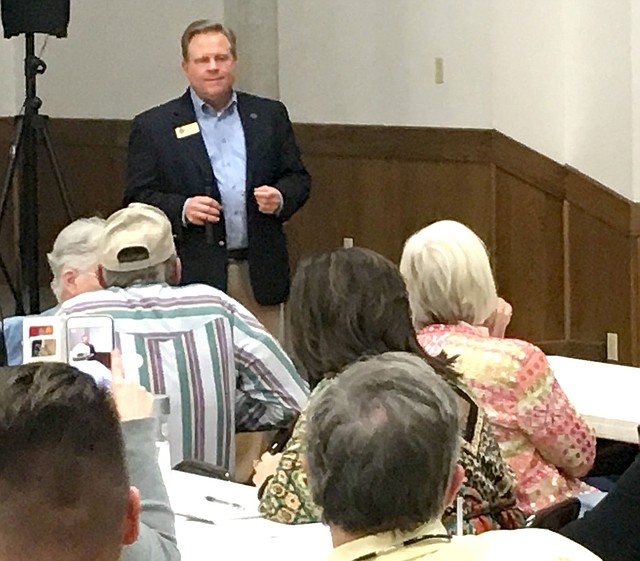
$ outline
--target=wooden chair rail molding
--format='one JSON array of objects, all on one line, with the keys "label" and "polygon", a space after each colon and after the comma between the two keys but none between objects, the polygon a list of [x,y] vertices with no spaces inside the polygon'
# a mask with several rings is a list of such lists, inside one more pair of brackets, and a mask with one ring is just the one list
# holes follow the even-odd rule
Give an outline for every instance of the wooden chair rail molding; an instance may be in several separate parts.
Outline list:
[{"label": "wooden chair rail molding", "polygon": [[[620,363],[640,365],[640,289],[638,279],[640,256],[640,207],[570,167],[557,163],[495,130],[335,125],[295,124],[295,130],[307,164],[313,176],[312,198],[287,226],[293,263],[303,256],[340,247],[345,237],[353,238],[356,244],[377,250],[397,263],[405,238],[421,227],[437,219],[452,218],[466,223],[484,239],[490,251],[500,291],[514,305],[514,317],[508,334],[537,342],[549,353],[599,360],[606,360],[606,333],[618,333]],[[51,119],[51,134],[75,204],[82,214],[107,214],[120,206],[124,179],[129,120]],[[43,165],[40,176],[42,256],[66,222],[50,171]],[[15,231],[7,219],[0,232],[3,242],[0,250],[6,262],[15,263]],[[0,153],[7,154],[13,132],[13,118],[0,118]],[[0,171],[6,166],[6,158],[1,158]],[[43,273],[42,285],[49,281]]]}]

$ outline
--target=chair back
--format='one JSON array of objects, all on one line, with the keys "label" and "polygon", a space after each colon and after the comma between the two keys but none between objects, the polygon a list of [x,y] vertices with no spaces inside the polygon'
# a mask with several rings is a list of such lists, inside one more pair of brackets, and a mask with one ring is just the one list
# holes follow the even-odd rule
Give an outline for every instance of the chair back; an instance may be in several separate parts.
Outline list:
[{"label": "chair back", "polygon": [[578,518],[581,507],[580,499],[574,497],[546,507],[533,514],[527,521],[526,528],[542,528],[557,531],[569,523]]},{"label": "chair back", "polygon": [[222,467],[218,466],[196,459],[188,459],[182,461],[173,468],[175,470],[206,477],[210,477],[227,481],[231,481],[230,473]]}]

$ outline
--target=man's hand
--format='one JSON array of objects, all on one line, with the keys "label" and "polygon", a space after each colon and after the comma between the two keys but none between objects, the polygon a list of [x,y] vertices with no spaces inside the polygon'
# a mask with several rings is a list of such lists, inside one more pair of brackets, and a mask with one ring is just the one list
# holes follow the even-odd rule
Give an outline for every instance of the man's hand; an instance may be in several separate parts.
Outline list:
[{"label": "man's hand", "polygon": [[266,185],[263,185],[254,189],[254,194],[258,207],[259,211],[265,214],[274,214],[279,210],[283,202],[282,195],[279,190],[274,187]]},{"label": "man's hand", "polygon": [[266,452],[261,456],[261,459],[254,461],[254,474],[252,478],[252,481],[257,488],[260,488],[268,476],[274,475],[283,453],[273,454]]},{"label": "man's hand", "polygon": [[208,222],[217,223],[220,219],[221,206],[219,202],[208,196],[195,196],[188,199],[185,205],[185,217],[188,223],[196,225],[202,225]]},{"label": "man's hand", "polygon": [[151,416],[154,396],[138,383],[124,379],[124,375],[121,351],[116,349],[111,352],[111,362],[112,382],[111,391],[119,413],[121,422],[149,417]]},{"label": "man's hand", "polygon": [[504,338],[507,327],[511,321],[512,313],[512,306],[502,298],[498,297],[496,303],[496,308],[486,321],[484,322],[484,326],[488,328],[490,336],[500,338]]}]

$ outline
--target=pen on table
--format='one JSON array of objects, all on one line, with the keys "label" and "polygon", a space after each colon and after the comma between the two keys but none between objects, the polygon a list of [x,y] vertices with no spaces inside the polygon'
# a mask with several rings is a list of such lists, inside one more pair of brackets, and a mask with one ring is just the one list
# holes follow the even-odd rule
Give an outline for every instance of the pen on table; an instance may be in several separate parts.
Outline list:
[{"label": "pen on table", "polygon": [[243,505],[236,503],[216,498],[212,496],[205,496],[206,500],[213,503],[222,504],[233,507],[233,508],[240,509],[244,510],[245,508]]},{"label": "pen on table", "polygon": [[191,522],[196,522],[208,524],[213,525],[216,523],[211,520],[195,516],[189,515],[179,515],[177,516],[182,516],[186,521]]}]

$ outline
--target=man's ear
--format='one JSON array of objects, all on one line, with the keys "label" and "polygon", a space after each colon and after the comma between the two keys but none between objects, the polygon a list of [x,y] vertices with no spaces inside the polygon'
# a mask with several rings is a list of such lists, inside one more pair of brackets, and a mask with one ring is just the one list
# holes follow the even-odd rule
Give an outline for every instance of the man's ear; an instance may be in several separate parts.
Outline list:
[{"label": "man's ear", "polygon": [[140,495],[138,489],[135,487],[131,486],[129,490],[128,503],[127,512],[123,521],[123,530],[122,545],[131,545],[137,540],[139,532],[139,517],[141,509]]},{"label": "man's ear", "polygon": [[73,269],[63,269],[61,276],[61,292],[71,295],[76,295],[75,280],[77,276],[77,272]]},{"label": "man's ear", "polygon": [[97,278],[99,283],[102,288],[107,288],[105,281],[104,273],[104,269],[102,265],[98,265],[96,273]]},{"label": "man's ear", "polygon": [[445,508],[453,503],[463,482],[465,478],[465,473],[463,468],[457,463],[454,469],[448,486],[445,492],[444,503]]}]

